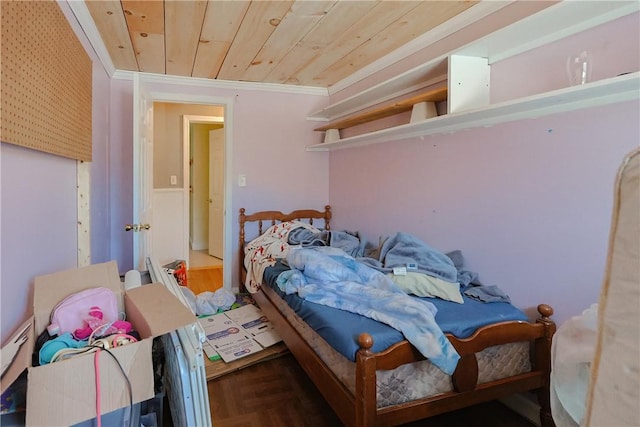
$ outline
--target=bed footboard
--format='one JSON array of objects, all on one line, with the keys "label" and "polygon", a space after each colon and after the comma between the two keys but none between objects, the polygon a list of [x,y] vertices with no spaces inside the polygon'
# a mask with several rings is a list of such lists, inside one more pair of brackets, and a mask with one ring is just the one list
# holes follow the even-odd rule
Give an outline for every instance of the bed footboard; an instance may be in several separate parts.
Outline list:
[{"label": "bed footboard", "polygon": [[[432,416],[525,391],[536,391],[540,407],[540,419],[542,427],[554,427],[550,409],[549,387],[551,340],[556,328],[555,324],[550,318],[554,310],[544,303],[537,307],[540,315],[535,323],[519,322],[505,322],[491,325],[481,328],[471,337],[464,339],[447,336],[461,356],[459,364],[452,377],[453,391],[446,393],[380,409],[376,408],[376,371],[393,369],[404,364],[424,360],[423,356],[407,341],[403,341],[380,353],[371,353],[373,339],[365,332],[359,336],[360,349],[357,355],[356,366],[356,405],[355,426],[397,425]],[[478,385],[478,364],[475,354],[490,346],[522,341],[532,342],[531,360],[532,368],[529,372]]]}]

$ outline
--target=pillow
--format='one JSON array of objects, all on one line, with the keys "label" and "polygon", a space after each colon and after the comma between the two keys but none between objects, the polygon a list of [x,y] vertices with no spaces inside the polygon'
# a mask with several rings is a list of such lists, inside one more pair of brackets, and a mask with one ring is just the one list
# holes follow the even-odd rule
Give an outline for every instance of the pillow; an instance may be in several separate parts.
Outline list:
[{"label": "pillow", "polygon": [[460,290],[460,285],[457,283],[450,282],[418,272],[407,272],[407,275],[395,275],[391,273],[388,274],[392,281],[408,294],[412,294],[421,297],[436,297],[445,300],[462,304],[464,302]]}]

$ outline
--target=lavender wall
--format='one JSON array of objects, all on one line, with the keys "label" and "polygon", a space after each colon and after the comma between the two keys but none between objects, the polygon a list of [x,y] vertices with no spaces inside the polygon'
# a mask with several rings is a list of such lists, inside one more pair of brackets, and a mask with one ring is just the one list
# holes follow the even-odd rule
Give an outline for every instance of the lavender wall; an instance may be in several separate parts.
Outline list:
[{"label": "lavender wall", "polygon": [[76,161],[9,144],[4,143],[0,146],[1,188],[1,281],[0,286],[2,341],[32,313],[31,300],[33,278],[38,275],[75,267],[77,259],[76,186]]},{"label": "lavender wall", "polygon": [[[0,146],[0,233],[1,239],[0,262],[0,321],[1,329],[0,341],[4,342],[17,326],[32,313],[31,302],[33,279],[39,275],[77,267],[77,201],[76,190],[77,162],[73,160],[16,146],[2,142]],[[110,215],[109,192],[109,79],[81,31],[66,2],[59,2],[60,7],[93,62],[92,130],[93,144],[91,171],[91,241],[92,263],[110,259],[109,219]]]},{"label": "lavender wall", "polygon": [[636,101],[622,104],[443,135],[332,152],[330,160],[330,196],[336,228],[358,229],[369,241],[399,231],[411,232],[442,251],[462,249],[468,268],[478,272],[483,283],[498,285],[509,294],[516,305],[527,309],[541,303],[551,304],[556,310],[556,320],[561,322],[580,312],[598,299],[605,264],[616,170],[625,155],[640,143],[640,109]]},{"label": "lavender wall", "polygon": [[568,57],[586,51],[590,55],[592,63],[590,81],[596,81],[617,76],[623,73],[640,71],[640,13],[634,13],[584,32],[576,34],[565,39],[527,52],[491,65],[491,101],[495,103],[562,88],[569,86],[566,63]]},{"label": "lavender wall", "polygon": [[[330,159],[330,194],[335,227],[360,230],[368,240],[377,241],[379,236],[404,231],[415,234],[442,251],[462,249],[469,269],[477,271],[485,284],[496,284],[508,292],[516,305],[534,314],[537,303],[549,303],[556,309],[556,321],[561,322],[585,309],[598,300],[605,265],[616,171],[625,154],[640,144],[640,105],[637,101],[629,102],[449,134],[332,152]],[[640,14],[635,13],[593,29],[491,65],[491,99],[493,103],[569,86],[564,64],[567,56],[587,49],[593,56],[593,81],[640,69]],[[331,99],[336,102],[346,90]]]}]

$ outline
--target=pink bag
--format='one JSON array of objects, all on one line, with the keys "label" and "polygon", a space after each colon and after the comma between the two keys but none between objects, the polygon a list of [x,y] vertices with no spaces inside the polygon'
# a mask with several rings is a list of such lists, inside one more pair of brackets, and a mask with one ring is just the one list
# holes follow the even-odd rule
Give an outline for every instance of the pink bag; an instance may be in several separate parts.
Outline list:
[{"label": "pink bag", "polygon": [[102,311],[104,323],[117,321],[119,317],[118,303],[116,294],[112,290],[102,287],[87,289],[73,294],[67,297],[57,304],[52,311],[51,316],[51,322],[47,329],[50,335],[59,335],[68,332],[72,333],[77,330],[86,326],[85,320],[89,317],[89,313],[92,308],[99,307]]}]

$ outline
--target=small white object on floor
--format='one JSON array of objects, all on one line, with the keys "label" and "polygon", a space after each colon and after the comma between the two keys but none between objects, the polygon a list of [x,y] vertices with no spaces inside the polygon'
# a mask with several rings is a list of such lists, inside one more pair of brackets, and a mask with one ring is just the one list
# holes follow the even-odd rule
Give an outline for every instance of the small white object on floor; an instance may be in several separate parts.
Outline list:
[{"label": "small white object on floor", "polygon": [[124,286],[125,290],[132,289],[141,286],[141,273],[137,270],[130,270],[125,273],[124,282]]}]

